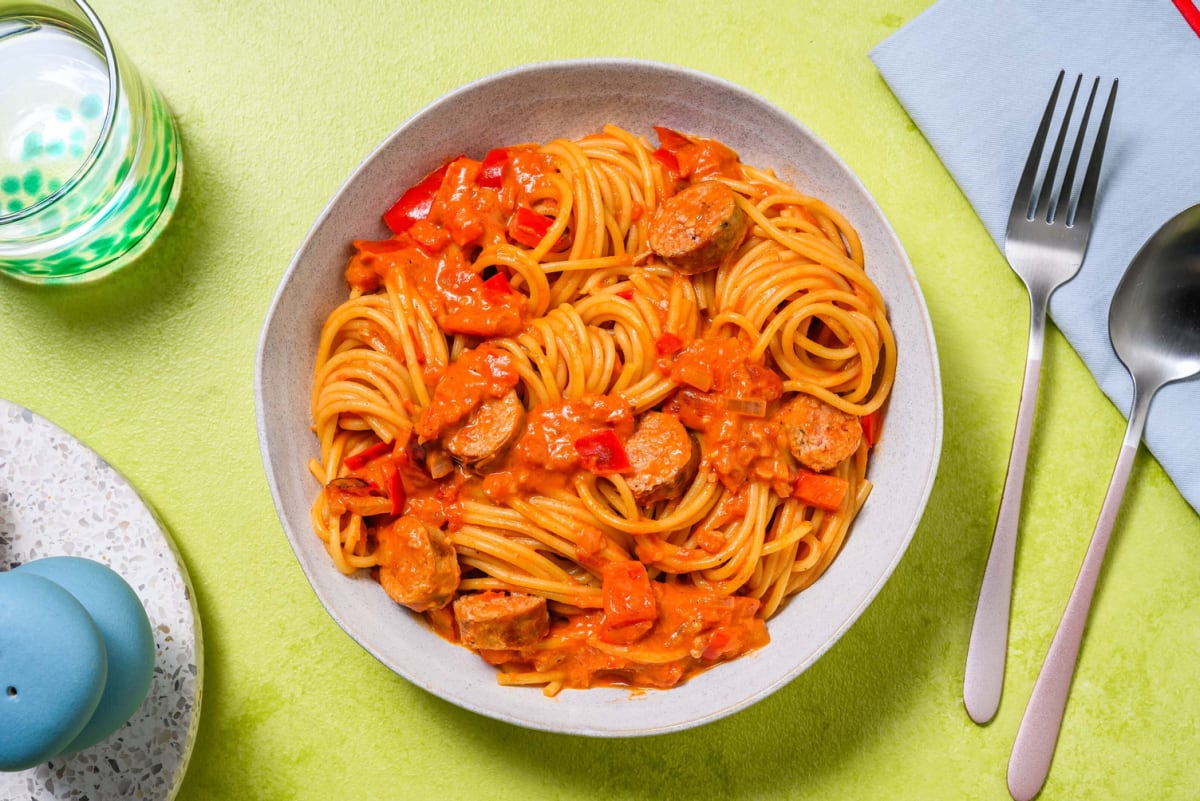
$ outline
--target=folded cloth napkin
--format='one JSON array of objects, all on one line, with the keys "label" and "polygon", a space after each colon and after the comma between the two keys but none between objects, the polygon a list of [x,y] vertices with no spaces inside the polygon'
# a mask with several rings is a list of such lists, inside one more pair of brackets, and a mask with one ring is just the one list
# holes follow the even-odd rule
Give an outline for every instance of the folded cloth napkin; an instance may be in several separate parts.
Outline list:
[{"label": "folded cloth napkin", "polygon": [[[1114,403],[1127,415],[1132,399],[1132,381],[1112,349],[1107,326],[1110,299],[1127,265],[1147,238],[1170,217],[1200,200],[1200,14],[1191,0],[1058,0],[941,0],[875,48],[869,57],[944,163],[998,245],[1003,246],[1009,208],[1039,120],[1060,69],[1068,72],[1067,90],[1078,73],[1089,87],[1093,77],[1101,77],[1100,101],[1115,77],[1119,88],[1103,166],[1090,244],[1079,274],[1053,295],[1049,314]],[[1168,385],[1154,399],[1143,440],[1193,507],[1200,511],[1200,379]]]}]

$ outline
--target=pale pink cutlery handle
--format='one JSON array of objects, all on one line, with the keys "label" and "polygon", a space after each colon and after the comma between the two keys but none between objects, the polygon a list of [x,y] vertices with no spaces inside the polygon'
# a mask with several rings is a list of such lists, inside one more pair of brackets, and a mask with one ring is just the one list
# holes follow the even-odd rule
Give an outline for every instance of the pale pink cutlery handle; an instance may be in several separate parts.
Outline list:
[{"label": "pale pink cutlery handle", "polygon": [[1094,532],[1065,610],[1038,677],[1019,728],[1008,766],[1008,784],[1010,793],[1016,801],[1028,801],[1040,792],[1047,777],[1058,737],[1089,611],[1112,531],[1122,503],[1131,469],[1138,449],[1148,404],[1142,404],[1136,398],[1125,437]]},{"label": "pale pink cutlery handle", "polygon": [[1040,381],[1042,338],[1036,331],[1031,340],[1011,454],[994,533],[982,582],[968,649],[964,679],[963,700],[969,715],[977,724],[987,723],[995,716],[1000,700],[1005,670],[1016,544],[1027,461]]}]

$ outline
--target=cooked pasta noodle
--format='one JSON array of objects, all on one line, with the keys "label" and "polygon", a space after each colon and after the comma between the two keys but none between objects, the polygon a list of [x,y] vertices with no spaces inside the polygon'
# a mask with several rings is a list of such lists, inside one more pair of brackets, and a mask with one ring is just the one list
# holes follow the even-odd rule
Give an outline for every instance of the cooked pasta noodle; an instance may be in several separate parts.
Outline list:
[{"label": "cooked pasta noodle", "polygon": [[767,644],[766,620],[823,574],[838,553],[871,487],[865,473],[895,372],[896,349],[882,296],[867,274],[858,234],[836,210],[754,166],[717,141],[657,127],[660,147],[613,125],[590,136],[492,150],[482,159],[454,158],[411,189],[383,217],[396,235],[380,242],[357,241],[346,269],[350,296],[326,319],[316,357],[311,403],[320,457],[308,466],[322,487],[312,507],[312,523],[339,571],[372,570],[390,596],[425,615],[440,634],[481,652],[505,684],[541,685],[547,693],[602,684],[669,687],[705,668]]}]

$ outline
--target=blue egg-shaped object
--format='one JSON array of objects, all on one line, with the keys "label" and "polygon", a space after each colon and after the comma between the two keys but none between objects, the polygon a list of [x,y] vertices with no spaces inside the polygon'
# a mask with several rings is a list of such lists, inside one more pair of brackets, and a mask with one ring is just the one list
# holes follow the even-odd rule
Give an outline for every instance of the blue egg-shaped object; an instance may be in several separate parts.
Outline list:
[{"label": "blue egg-shaped object", "polygon": [[98,707],[106,683],[107,659],[102,635],[84,606],[69,592],[57,584],[36,574],[13,571],[0,573],[0,771],[24,770],[53,758],[78,737]]},{"label": "blue egg-shaped object", "polygon": [[101,563],[80,557],[56,556],[30,561],[13,571],[40,576],[59,585],[77,599],[91,616],[103,639],[108,661],[107,681],[95,712],[84,728],[60,753],[67,754],[82,750],[101,741],[117,730],[136,712],[148,693],[155,663],[155,647],[151,627],[144,608],[136,593],[120,575]]}]

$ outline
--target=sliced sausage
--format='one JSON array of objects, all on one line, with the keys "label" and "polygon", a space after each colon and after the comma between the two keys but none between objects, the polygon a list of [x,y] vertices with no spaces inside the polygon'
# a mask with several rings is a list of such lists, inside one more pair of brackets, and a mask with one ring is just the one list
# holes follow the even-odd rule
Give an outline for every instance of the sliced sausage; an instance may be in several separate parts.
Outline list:
[{"label": "sliced sausage", "polygon": [[519,380],[519,373],[513,355],[494,345],[485,343],[479,347],[465,351],[448,366],[436,386],[430,404],[422,410],[415,427],[419,442],[423,442],[438,438],[447,428],[460,423],[475,409],[487,400],[502,397],[516,386]]},{"label": "sliced sausage", "polygon": [[727,261],[742,241],[749,227],[747,216],[737,205],[735,193],[723,183],[709,180],[693,184],[662,202],[650,224],[648,238],[650,249],[678,272],[689,275],[716,269]]},{"label": "sliced sausage", "polygon": [[516,392],[512,391],[501,397],[485,401],[469,415],[465,422],[449,429],[443,435],[443,447],[460,462],[472,468],[483,469],[494,463],[517,441],[524,429],[525,421],[525,410]]},{"label": "sliced sausage", "polygon": [[394,600],[420,613],[443,607],[450,601],[457,589],[460,577],[460,571],[455,550],[444,533],[440,529],[428,525],[414,517],[406,515],[379,529],[376,534],[378,541],[379,579],[384,591]]},{"label": "sliced sausage", "polygon": [[689,485],[696,474],[700,459],[700,450],[693,438],[675,415],[650,410],[639,417],[634,433],[624,445],[633,473],[626,476],[627,483],[638,503],[646,505],[676,497]]},{"label": "sliced sausage", "polygon": [[831,469],[850,456],[857,450],[862,438],[862,428],[858,417],[844,412],[815,397],[802,394],[792,399],[780,410],[779,418],[784,430],[788,447],[797,460],[812,470],[822,472]]},{"label": "sliced sausage", "polygon": [[546,598],[527,594],[490,591],[462,596],[455,600],[453,608],[462,644],[471,648],[489,650],[522,648],[533,645],[544,638],[549,629],[549,619]]}]

